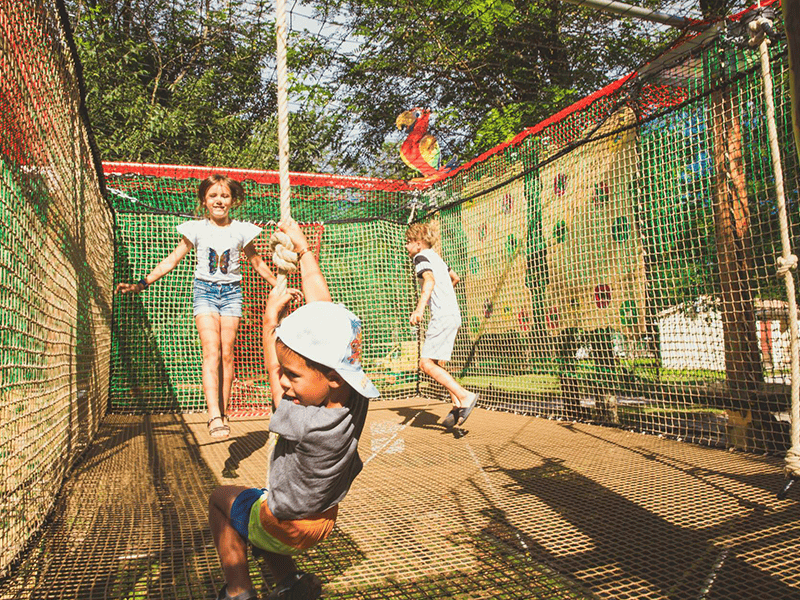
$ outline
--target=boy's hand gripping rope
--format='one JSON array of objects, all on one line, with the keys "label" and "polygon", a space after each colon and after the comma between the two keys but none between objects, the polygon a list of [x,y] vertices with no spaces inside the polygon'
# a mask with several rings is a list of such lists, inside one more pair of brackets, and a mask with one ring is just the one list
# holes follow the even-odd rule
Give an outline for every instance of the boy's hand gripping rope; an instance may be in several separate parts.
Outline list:
[{"label": "boy's hand gripping rope", "polygon": [[272,261],[283,274],[295,272],[298,270],[298,255],[294,250],[293,243],[287,234],[279,230],[275,230],[270,237],[270,247],[272,251]]}]

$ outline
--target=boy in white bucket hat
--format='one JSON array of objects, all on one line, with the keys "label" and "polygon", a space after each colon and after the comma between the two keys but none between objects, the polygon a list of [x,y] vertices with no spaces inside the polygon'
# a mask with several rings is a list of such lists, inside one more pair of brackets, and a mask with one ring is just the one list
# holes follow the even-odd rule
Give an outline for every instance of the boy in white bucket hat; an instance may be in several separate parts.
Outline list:
[{"label": "boy in white bucket hat", "polygon": [[288,234],[298,254],[306,304],[281,321],[293,294],[272,291],[264,315],[264,349],[273,400],[273,413],[269,426],[270,431],[279,435],[273,454],[267,489],[226,486],[215,489],[210,500],[209,519],[227,583],[219,593],[219,600],[249,600],[258,596],[252,585],[247,564],[247,542],[261,550],[278,584],[268,598],[300,600],[319,598],[322,582],[314,575],[298,571],[292,556],[309,548],[327,537],[332,530],[338,513],[338,506],[363,466],[356,447],[367,416],[368,399],[380,394],[361,368],[361,320],[342,305],[332,303],[326,282],[305,237],[296,222],[286,218],[278,227]]}]

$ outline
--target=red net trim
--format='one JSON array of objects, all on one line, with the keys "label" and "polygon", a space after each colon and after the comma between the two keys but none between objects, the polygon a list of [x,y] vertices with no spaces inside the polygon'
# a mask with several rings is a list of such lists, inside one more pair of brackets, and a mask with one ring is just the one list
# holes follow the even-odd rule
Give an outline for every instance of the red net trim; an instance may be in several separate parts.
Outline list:
[{"label": "red net trim", "polygon": [[[177,179],[193,179],[202,180],[215,173],[221,173],[239,181],[251,181],[261,184],[279,185],[279,173],[275,171],[265,171],[218,167],[167,165],[137,163],[103,162],[103,169],[106,176],[137,175]],[[290,186],[324,187],[388,191],[402,191],[414,189],[416,185],[400,180],[359,177],[350,177],[326,174],[290,173]]]}]

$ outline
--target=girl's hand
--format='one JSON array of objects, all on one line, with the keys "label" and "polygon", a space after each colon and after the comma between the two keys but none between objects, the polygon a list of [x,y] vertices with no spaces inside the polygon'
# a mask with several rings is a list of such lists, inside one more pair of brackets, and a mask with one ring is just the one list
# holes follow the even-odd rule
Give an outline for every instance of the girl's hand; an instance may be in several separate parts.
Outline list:
[{"label": "girl's hand", "polygon": [[123,294],[132,292],[139,293],[145,288],[139,283],[134,284],[126,283],[119,283],[116,289],[116,293],[123,293]]},{"label": "girl's hand", "polygon": [[309,244],[298,223],[290,217],[287,217],[279,222],[277,226],[279,230],[287,234],[293,243],[295,252],[300,250],[309,248]]}]

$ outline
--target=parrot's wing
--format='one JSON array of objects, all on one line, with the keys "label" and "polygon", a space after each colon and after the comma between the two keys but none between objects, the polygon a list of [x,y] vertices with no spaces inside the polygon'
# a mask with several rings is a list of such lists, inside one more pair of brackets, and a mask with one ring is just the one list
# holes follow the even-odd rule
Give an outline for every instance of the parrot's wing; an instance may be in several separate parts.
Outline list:
[{"label": "parrot's wing", "polygon": [[436,139],[431,134],[427,134],[422,137],[419,143],[419,148],[420,154],[427,164],[433,168],[438,170],[440,165],[440,148]]}]

